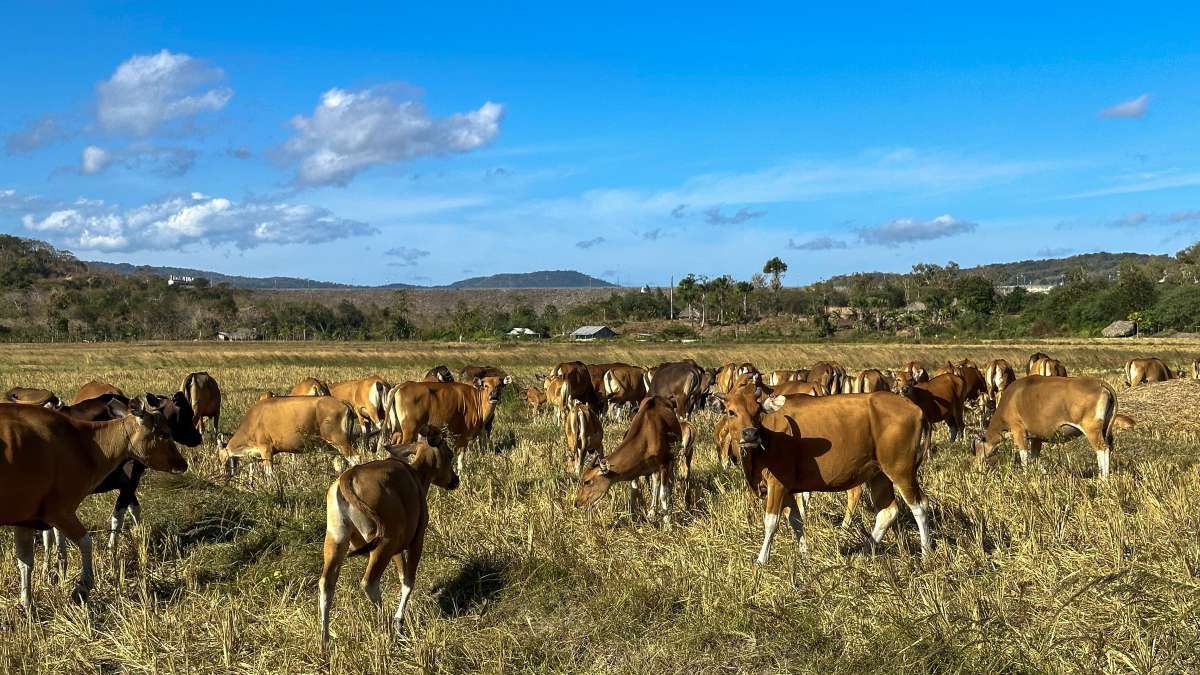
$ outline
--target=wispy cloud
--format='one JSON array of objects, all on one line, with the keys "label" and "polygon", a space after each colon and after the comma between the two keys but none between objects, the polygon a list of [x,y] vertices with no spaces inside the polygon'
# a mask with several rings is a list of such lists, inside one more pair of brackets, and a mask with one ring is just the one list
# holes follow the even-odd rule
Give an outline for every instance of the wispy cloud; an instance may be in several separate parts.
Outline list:
[{"label": "wispy cloud", "polygon": [[77,130],[64,126],[59,115],[52,113],[45,113],[27,123],[19,130],[7,136],[5,144],[6,152],[11,155],[31,151],[50,144],[68,139],[76,134]]},{"label": "wispy cloud", "polygon": [[184,175],[193,167],[197,155],[196,151],[184,147],[156,145],[149,143],[136,143],[116,150],[110,150],[94,145],[88,145],[82,150],[79,171],[82,175],[98,175],[117,165],[133,170],[144,170],[166,177],[175,177]]},{"label": "wispy cloud", "polygon": [[767,211],[752,211],[746,208],[742,208],[733,214],[728,216],[722,214],[720,207],[713,207],[708,209],[704,212],[705,222],[712,225],[740,224],[749,220],[759,218],[766,215]]},{"label": "wispy cloud", "polygon": [[602,236],[598,236],[591,239],[576,242],[575,246],[581,249],[589,249],[599,245],[605,243],[606,239]]},{"label": "wispy cloud", "polygon": [[657,241],[663,234],[663,228],[654,228],[654,229],[645,231],[641,233],[641,239],[649,241]]},{"label": "wispy cloud", "polygon": [[1099,112],[1099,116],[1105,118],[1139,118],[1143,116],[1147,109],[1150,98],[1149,94],[1144,93],[1136,98],[1118,103]]},{"label": "wispy cloud", "polygon": [[1051,258],[1064,257],[1075,253],[1076,249],[1068,247],[1046,247],[1037,250],[1036,255],[1041,258]]},{"label": "wispy cloud", "polygon": [[503,107],[490,101],[475,110],[438,119],[433,118],[418,100],[392,97],[393,87],[378,87],[355,91],[333,88],[323,93],[311,116],[296,115],[291,122],[296,133],[283,145],[284,153],[298,163],[294,182],[304,185],[346,185],[359,173],[373,166],[431,156],[469,152],[490,143],[499,133]]},{"label": "wispy cloud", "polygon": [[944,214],[928,221],[919,221],[909,218],[898,219],[872,227],[859,229],[859,239],[862,243],[895,247],[900,245],[944,238],[971,232],[977,229],[977,224],[969,221],[965,221],[948,214]]},{"label": "wispy cloud", "polygon": [[822,236],[798,243],[789,237],[787,248],[793,250],[822,251],[840,249],[846,249],[848,246],[847,242],[841,240],[837,240],[827,236]]},{"label": "wispy cloud", "polygon": [[671,217],[678,219],[686,217],[688,205],[686,204],[679,204],[673,208],[670,212]]},{"label": "wispy cloud", "polygon": [[1065,200],[1147,192],[1169,189],[1200,186],[1200,172],[1189,172],[1173,170],[1128,177],[1119,184],[1107,187],[1064,195],[1057,198]]},{"label": "wispy cloud", "polygon": [[389,266],[402,267],[411,267],[416,266],[421,259],[430,256],[430,251],[404,246],[400,246],[385,251],[384,255],[398,259],[389,263]]}]

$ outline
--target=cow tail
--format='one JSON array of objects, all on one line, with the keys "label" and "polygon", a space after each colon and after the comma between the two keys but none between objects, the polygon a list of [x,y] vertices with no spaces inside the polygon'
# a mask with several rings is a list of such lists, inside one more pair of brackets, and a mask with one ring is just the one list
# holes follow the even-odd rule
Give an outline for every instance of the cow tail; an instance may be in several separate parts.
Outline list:
[{"label": "cow tail", "polygon": [[575,441],[576,452],[582,452],[586,446],[586,425],[585,414],[582,406],[578,406],[570,412],[570,420],[569,424],[571,433]]},{"label": "cow tail", "polygon": [[387,396],[387,389],[382,382],[376,381],[373,385],[368,397],[368,400],[381,425],[386,413],[384,403]]},{"label": "cow tail", "polygon": [[1102,411],[1098,408],[1097,412],[1102,415],[1102,434],[1107,444],[1111,447],[1113,443],[1112,428],[1113,422],[1118,412],[1119,401],[1115,391],[1112,386],[1105,382],[1102,382],[1104,393],[1107,399],[1104,403],[1104,407]]},{"label": "cow tail", "polygon": [[344,404],[344,415],[342,421],[342,429],[352,446],[357,439],[359,428],[357,423],[358,415],[349,404]]},{"label": "cow tail", "polygon": [[185,379],[182,389],[183,392],[190,405],[195,406],[198,396],[198,387],[194,373],[188,375]]},{"label": "cow tail", "polygon": [[358,496],[350,483],[351,473],[346,471],[337,478],[338,494],[349,506],[365,515],[372,525],[373,532],[360,532],[366,543],[348,554],[351,557],[368,554],[380,545],[384,529],[383,522],[379,515]]}]

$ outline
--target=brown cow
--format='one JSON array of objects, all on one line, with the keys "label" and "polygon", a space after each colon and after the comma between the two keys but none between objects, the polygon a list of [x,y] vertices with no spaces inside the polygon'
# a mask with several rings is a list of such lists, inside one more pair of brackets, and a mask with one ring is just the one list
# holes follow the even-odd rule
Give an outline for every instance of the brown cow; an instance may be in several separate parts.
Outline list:
[{"label": "brown cow", "polygon": [[35,388],[13,387],[4,394],[3,402],[41,406],[53,409],[59,408],[62,404],[59,398],[50,390]]},{"label": "brown cow", "polygon": [[559,363],[555,368],[552,374],[561,379],[563,383],[560,392],[562,407],[559,412],[564,414],[567,410],[567,403],[572,400],[590,404],[597,412],[604,412],[604,402],[600,393],[595,389],[590,371],[586,365],[579,361]]},{"label": "brown cow", "polygon": [[873,504],[879,509],[868,545],[874,547],[893,524],[899,510],[895,494],[898,490],[919,525],[922,554],[927,554],[931,547],[927,506],[916,474],[921,460],[922,412],[916,405],[890,392],[816,398],[794,397],[774,397],[760,403],[749,388],[737,391],[726,400],[727,413],[740,425],[740,460],[749,488],[765,498],[763,544],[756,561],[761,565],[768,561],[772,540],[784,507],[790,509],[788,518],[803,553],[807,552],[804,530],[804,513],[807,499],[795,500],[796,493],[849,491],[865,484],[871,492]]},{"label": "brown cow", "polygon": [[363,435],[368,434],[373,430],[381,428],[386,413],[384,404],[391,385],[377,374],[363,378],[334,383],[329,386],[330,395],[349,404],[359,417]]},{"label": "brown cow", "polygon": [[612,367],[603,375],[602,392],[610,406],[617,406],[623,409],[635,409],[640,402],[646,395],[646,369],[636,366],[622,365]]},{"label": "brown cow", "polygon": [[493,417],[500,400],[500,389],[508,378],[487,377],[472,384],[460,382],[445,383],[423,382],[407,382],[393,387],[387,398],[384,429],[393,444],[413,443],[418,434],[426,434],[433,430],[447,429],[455,452],[458,472],[463,472],[464,456],[470,442],[483,436]]},{"label": "brown cow", "polygon": [[915,384],[928,382],[930,378],[928,371],[922,363],[917,361],[910,361],[901,367],[897,379],[897,384],[904,380],[908,380]]},{"label": "brown cow", "polygon": [[694,361],[689,359],[677,362],[669,362],[661,364],[655,369],[647,387],[647,397],[664,397],[675,402],[677,413],[686,419],[695,410],[703,391],[702,387],[705,377],[705,371]]},{"label": "brown cow", "polygon": [[309,451],[316,440],[339,451],[342,457],[353,463],[356,458],[354,444],[358,429],[358,417],[346,402],[330,396],[288,396],[262,399],[251,406],[233,435],[219,452],[219,458],[225,464],[227,477],[232,477],[237,468],[239,457],[259,459],[265,475],[273,476],[273,456],[282,453],[301,453]]},{"label": "brown cow", "polygon": [[395,457],[362,464],[346,470],[330,486],[326,494],[327,519],[323,555],[324,565],[319,581],[319,612],[323,645],[328,642],[330,613],[342,564],[347,556],[370,554],[361,584],[364,591],[376,608],[383,609],[380,582],[388,563],[394,560],[403,577],[399,603],[393,618],[394,626],[400,628],[423,551],[423,543],[429,519],[427,496],[430,484],[454,491],[459,483],[450,449],[442,442],[432,439],[433,445],[421,440],[408,445],[388,448]]},{"label": "brown cow", "polygon": [[494,366],[465,366],[459,370],[459,382],[474,383],[477,379],[481,381],[487,379],[492,378],[493,383],[499,383],[498,390],[503,394],[503,388],[514,380],[503,370]]},{"label": "brown cow", "polygon": [[427,371],[423,378],[423,381],[430,382],[453,382],[454,378],[452,373],[448,367],[444,365],[438,365]]},{"label": "brown cow", "polygon": [[1010,433],[1023,465],[1027,466],[1030,458],[1039,455],[1043,442],[1056,441],[1062,426],[1071,427],[1084,435],[1095,452],[1100,476],[1109,476],[1112,446],[1112,432],[1119,402],[1112,386],[1096,378],[1084,377],[1068,378],[1031,375],[1014,382],[1005,392],[984,436],[975,438],[973,445],[981,467],[985,467],[1006,433]]},{"label": "brown cow", "polygon": [[591,364],[584,364],[587,370],[592,383],[593,389],[602,397],[606,398],[605,393],[604,378],[606,373],[613,368],[632,368],[629,364],[618,362],[613,363]]},{"label": "brown cow", "polygon": [[1027,362],[1027,375],[1036,374],[1035,365],[1039,360],[1051,358],[1047,354],[1040,352],[1035,352],[1028,357]]},{"label": "brown cow", "polygon": [[965,383],[962,377],[952,374],[942,374],[925,383],[912,384],[910,380],[902,382],[898,393],[916,404],[924,414],[927,423],[923,435],[924,448],[928,453],[932,448],[932,429],[936,423],[945,421],[949,429],[950,442],[954,442],[965,427],[964,419]]},{"label": "brown cow", "polygon": [[1129,360],[1125,366],[1126,386],[1131,387],[1146,383],[1166,381],[1174,378],[1174,374],[1163,361],[1154,357],[1149,358],[1137,358]]},{"label": "brown cow", "polygon": [[630,485],[629,504],[632,512],[635,508],[639,479],[646,476],[651,476],[651,497],[650,518],[654,519],[658,508],[662,509],[664,522],[669,522],[672,490],[677,459],[682,466],[685,505],[687,500],[693,437],[690,425],[677,417],[675,404],[669,399],[651,395],[643,400],[621,442],[615,450],[606,457],[596,457],[591,466],[583,472],[575,503],[577,508],[590,507],[606,494],[613,483],[621,481],[635,481]]},{"label": "brown cow", "polygon": [[1200,359],[1193,359],[1191,367],[1191,379],[1200,379]]},{"label": "brown cow", "polygon": [[1068,375],[1066,368],[1059,360],[1046,357],[1038,360],[1033,364],[1033,374],[1036,374],[1048,377],[1067,377]]},{"label": "brown cow", "polygon": [[539,387],[526,387],[525,396],[527,402],[534,413],[538,413],[547,402],[547,397],[545,391]]},{"label": "brown cow", "polygon": [[835,362],[822,361],[817,363],[810,369],[807,381],[823,386],[831,394],[837,394],[842,393],[842,384],[846,376],[846,371],[841,365]]},{"label": "brown cow", "polygon": [[807,381],[808,371],[802,370],[784,370],[772,370],[763,378],[763,382],[769,386],[776,386],[785,382],[798,381]]},{"label": "brown cow", "polygon": [[599,418],[589,405],[569,400],[567,413],[563,421],[562,428],[566,441],[568,461],[575,475],[579,476],[591,455],[603,456],[603,430]]},{"label": "brown cow", "polygon": [[329,396],[331,395],[328,383],[313,377],[306,377],[291,388],[288,396]]},{"label": "brown cow", "polygon": [[735,420],[726,415],[721,415],[714,427],[713,434],[717,457],[718,465],[734,466],[737,462],[738,454],[738,440],[740,431],[737,427]]},{"label": "brown cow", "polygon": [[724,365],[716,371],[712,392],[719,394],[726,394],[749,381],[756,380],[755,376],[762,378],[754,364],[748,362],[736,363],[731,362]]},{"label": "brown cow", "polygon": [[96,380],[92,380],[79,388],[71,401],[72,404],[76,404],[86,400],[99,397],[105,394],[115,394],[124,397],[124,393],[117,387],[108,383]]},{"label": "brown cow", "polygon": [[892,387],[892,379],[882,372],[876,369],[866,369],[861,372],[855,381],[855,389],[854,393],[869,393],[877,391],[891,391]]},{"label": "brown cow", "polygon": [[552,375],[548,376],[543,376],[535,375],[535,378],[543,381],[543,389],[547,404],[554,409],[555,414],[561,419],[562,415],[562,392],[563,382],[561,378]]},{"label": "brown cow", "polygon": [[128,407],[113,411],[122,418],[106,422],[81,422],[42,407],[0,403],[0,495],[0,526],[14,527],[14,544],[20,579],[20,600],[27,609],[32,609],[32,578],[34,529],[56,528],[80,550],[82,572],[72,594],[76,599],[85,600],[94,583],[91,536],[76,515],[79,503],[110,473],[129,459],[136,459],[155,469],[174,472],[186,471],[187,464],[171,438],[171,431],[160,413],[145,408],[140,399],[133,399]]},{"label": "brown cow", "polygon": [[180,388],[192,408],[193,421],[198,432],[203,436],[206,420],[212,419],[214,434],[214,441],[219,446],[222,440],[219,423],[222,399],[220,388],[216,380],[206,372],[195,372],[186,376]]},{"label": "brown cow", "polygon": [[764,395],[776,396],[783,395],[805,395],[814,397],[821,396],[827,396],[831,394],[820,384],[812,382],[806,382],[790,381],[774,387],[763,387],[761,388]]},{"label": "brown cow", "polygon": [[1004,390],[1014,382],[1016,378],[1013,369],[1005,359],[994,359],[985,366],[984,376],[986,393],[990,407],[994,408]]}]

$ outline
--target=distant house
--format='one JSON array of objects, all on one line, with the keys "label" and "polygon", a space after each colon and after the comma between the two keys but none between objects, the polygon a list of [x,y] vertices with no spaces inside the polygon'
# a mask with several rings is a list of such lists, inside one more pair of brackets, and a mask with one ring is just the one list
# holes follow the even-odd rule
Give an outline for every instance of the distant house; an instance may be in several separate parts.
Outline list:
[{"label": "distant house", "polygon": [[509,336],[518,338],[527,337],[542,337],[541,333],[531,329],[523,327],[513,327],[508,333]]},{"label": "distant house", "polygon": [[605,338],[613,338],[618,335],[615,331],[606,326],[582,326],[571,333],[571,337],[577,340],[589,340]]},{"label": "distant house", "polygon": [[183,276],[169,275],[167,282],[169,286],[182,285],[192,285],[195,281],[195,277],[189,276]]},{"label": "distant house", "polygon": [[262,339],[256,330],[251,329],[247,330],[218,331],[216,335],[217,340],[222,341],[253,341]]}]

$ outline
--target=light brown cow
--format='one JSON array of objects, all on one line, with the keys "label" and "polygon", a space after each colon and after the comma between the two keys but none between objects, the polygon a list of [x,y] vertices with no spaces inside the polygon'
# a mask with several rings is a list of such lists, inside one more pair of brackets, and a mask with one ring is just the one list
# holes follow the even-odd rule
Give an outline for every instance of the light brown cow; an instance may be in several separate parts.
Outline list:
[{"label": "light brown cow", "polygon": [[1042,359],[1047,359],[1051,358],[1047,354],[1040,352],[1035,352],[1028,357],[1027,362],[1027,368],[1026,375],[1037,374],[1037,370],[1035,368],[1035,364]]},{"label": "light brown cow", "polygon": [[534,413],[539,413],[543,406],[547,405],[547,397],[545,391],[540,388],[531,386],[526,388],[525,397],[527,402]]},{"label": "light brown cow", "polygon": [[401,628],[406,606],[414,584],[429,518],[427,496],[430,485],[436,485],[452,491],[459,485],[459,478],[453,469],[453,455],[445,444],[434,440],[432,444],[419,440],[411,444],[387,448],[396,457],[366,463],[346,470],[330,486],[326,494],[327,517],[323,556],[324,562],[319,582],[319,610],[322,644],[328,644],[330,613],[341,568],[347,556],[370,554],[361,583],[364,592],[378,609],[383,609],[380,582],[388,563],[394,560],[402,575],[402,585],[398,607],[393,617],[394,627]]},{"label": "light brown cow", "polygon": [[394,445],[414,442],[418,434],[427,434],[434,430],[447,429],[455,452],[458,472],[462,474],[466,451],[472,440],[482,439],[500,401],[501,389],[508,377],[503,378],[491,377],[476,380],[477,384],[424,382],[407,382],[393,387],[387,398],[384,430]]},{"label": "light brown cow", "polygon": [[635,408],[647,394],[646,385],[646,369],[640,367],[627,365],[620,365],[609,368],[603,375],[602,392],[610,406],[617,406],[624,409]]},{"label": "light brown cow", "polygon": [[807,381],[811,383],[820,384],[831,394],[837,394],[842,392],[842,385],[846,377],[846,371],[841,365],[835,362],[822,361],[817,363],[810,369]]},{"label": "light brown cow", "polygon": [[535,378],[542,380],[547,404],[551,407],[559,418],[562,419],[562,391],[563,383],[562,379],[553,375],[541,377],[535,375]]},{"label": "light brown cow", "polygon": [[452,373],[448,367],[444,365],[438,365],[427,371],[423,378],[423,381],[430,382],[453,382],[454,378]]},{"label": "light brown cow", "polygon": [[917,475],[921,459],[922,413],[916,405],[890,392],[815,398],[795,397],[774,397],[760,403],[750,389],[740,390],[730,396],[726,403],[727,413],[740,425],[740,459],[749,489],[765,499],[763,544],[757,559],[758,565],[768,562],[771,544],[784,508],[789,508],[789,520],[802,552],[808,552],[804,532],[804,515],[807,499],[795,500],[796,493],[849,491],[865,484],[871,492],[873,504],[879,509],[868,545],[874,547],[893,524],[898,513],[897,490],[912,512],[919,528],[923,555],[931,549],[927,506]]},{"label": "light brown cow", "polygon": [[985,467],[1006,433],[1010,433],[1023,465],[1027,465],[1030,458],[1039,455],[1043,442],[1056,441],[1062,426],[1071,427],[1084,435],[1095,452],[1100,476],[1109,476],[1112,447],[1112,434],[1118,406],[1117,395],[1110,385],[1096,378],[1086,377],[1067,378],[1030,375],[1015,382],[1006,390],[983,437],[975,439],[973,445],[981,467]]},{"label": "light brown cow", "polygon": [[734,466],[738,460],[738,447],[740,430],[737,425],[735,420],[726,415],[721,415],[714,427],[713,434],[717,457],[718,465]]},{"label": "light brown cow", "polygon": [[193,421],[198,432],[203,436],[206,420],[212,420],[215,443],[219,446],[222,440],[219,423],[222,399],[220,388],[216,380],[206,372],[195,372],[186,376],[180,388],[192,408]]},{"label": "light brown cow", "polygon": [[994,407],[1005,389],[1013,383],[1016,379],[1014,370],[1005,359],[994,359],[985,366],[984,376],[986,392],[990,407]]},{"label": "light brown cow", "polygon": [[785,382],[798,381],[807,381],[808,371],[798,370],[785,370],[771,370],[763,379],[764,383],[769,386],[777,386]]},{"label": "light brown cow", "polygon": [[20,579],[20,599],[25,608],[31,608],[34,529],[54,528],[78,546],[83,571],[72,593],[76,599],[85,600],[94,583],[91,536],[76,515],[79,504],[107,476],[125,462],[135,459],[154,469],[173,472],[184,472],[188,466],[171,437],[171,430],[160,412],[145,407],[140,399],[133,399],[127,407],[119,402],[109,402],[117,419],[104,422],[80,421],[41,407],[6,403],[0,404],[0,507],[0,526],[14,527],[14,544]]},{"label": "light brown cow", "polygon": [[774,396],[787,395],[826,396],[831,394],[822,384],[811,382],[806,382],[790,381],[774,387],[763,387],[762,391],[764,395]]},{"label": "light brown cow", "polygon": [[861,372],[855,381],[854,393],[869,393],[877,391],[891,391],[892,387],[892,379],[882,372],[876,369],[866,369]]},{"label": "light brown cow", "polygon": [[651,493],[650,518],[655,519],[658,508],[662,509],[664,522],[669,522],[672,490],[676,475],[676,463],[681,464],[685,504],[688,498],[693,436],[691,427],[677,416],[674,402],[667,398],[652,396],[643,400],[621,442],[615,450],[606,457],[596,457],[591,466],[584,470],[575,502],[577,508],[590,507],[605,495],[613,483],[621,481],[635,481],[630,485],[629,504],[631,512],[635,510],[639,479],[650,475]]},{"label": "light brown cow", "polygon": [[79,388],[72,399],[71,404],[77,404],[83,401],[99,397],[106,394],[114,394],[125,397],[124,393],[117,387],[108,383],[96,380],[92,380]]},{"label": "light brown cow", "polygon": [[1047,377],[1067,377],[1068,375],[1066,368],[1059,360],[1047,357],[1036,360],[1033,365],[1033,373]]},{"label": "light brown cow", "polygon": [[287,396],[329,396],[331,395],[328,383],[313,377],[307,377],[294,385]]},{"label": "light brown cow", "polygon": [[344,381],[329,385],[329,394],[349,404],[359,417],[363,435],[381,427],[386,413],[384,404],[386,397],[392,386],[380,376],[376,374],[364,378]]},{"label": "light brown cow", "polygon": [[15,403],[47,407],[51,409],[56,409],[62,406],[60,399],[50,390],[35,388],[13,387],[4,394],[3,402]]},{"label": "light brown cow", "polygon": [[944,421],[949,428],[950,442],[954,442],[965,427],[964,419],[965,383],[962,377],[952,374],[942,374],[925,383],[912,384],[910,379],[902,383],[898,393],[916,404],[924,414],[926,423],[923,433],[923,446],[927,452],[932,451],[932,429],[935,424]]},{"label": "light brown cow", "polygon": [[735,388],[740,386],[760,375],[754,364],[747,362],[741,363],[728,363],[717,370],[712,391],[718,394],[727,394]]},{"label": "light brown cow", "polygon": [[567,448],[568,464],[577,477],[582,473],[582,469],[588,462],[590,456],[603,457],[603,429],[597,414],[587,404],[569,400],[567,413],[563,421],[562,428]]},{"label": "light brown cow", "polygon": [[1163,361],[1154,357],[1149,358],[1137,358],[1129,360],[1125,366],[1126,386],[1130,387],[1142,384],[1166,381],[1174,378],[1174,374]]},{"label": "light brown cow", "polygon": [[357,459],[354,442],[358,434],[358,417],[345,401],[329,396],[289,396],[260,399],[248,410],[237,429],[219,453],[220,460],[225,464],[227,477],[232,477],[242,456],[259,460],[265,475],[273,476],[273,458],[275,454],[308,452],[317,444],[329,446],[337,450],[343,458],[352,463]]}]

